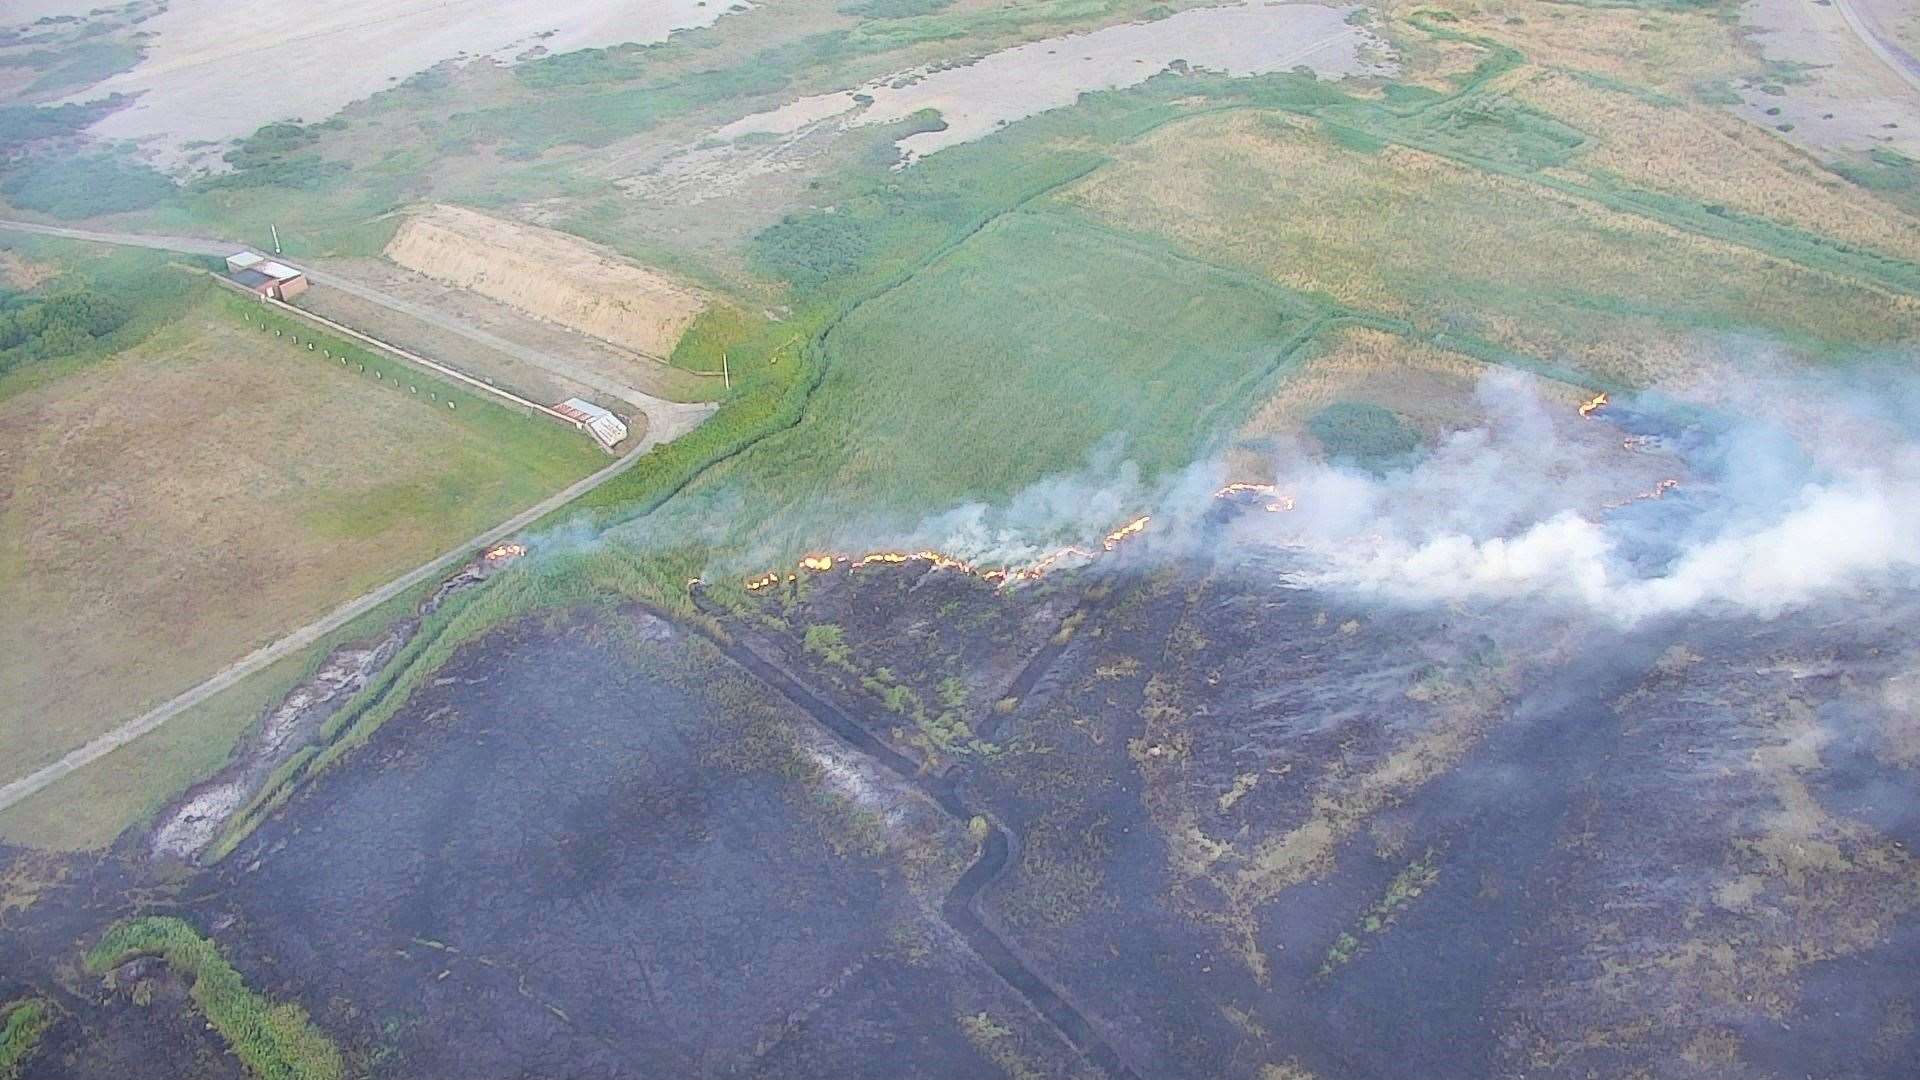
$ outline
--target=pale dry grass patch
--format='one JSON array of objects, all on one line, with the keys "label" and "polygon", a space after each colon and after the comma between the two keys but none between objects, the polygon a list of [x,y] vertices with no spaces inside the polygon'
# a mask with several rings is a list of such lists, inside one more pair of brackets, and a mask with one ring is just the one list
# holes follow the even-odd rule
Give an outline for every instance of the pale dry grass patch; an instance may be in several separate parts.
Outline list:
[{"label": "pale dry grass patch", "polygon": [[1629,8],[1536,3],[1528,0],[1395,0],[1385,8],[1389,14],[1401,18],[1421,10],[1448,12],[1456,18],[1447,28],[1494,40],[1518,49],[1533,63],[1593,71],[1615,78],[1676,91],[1687,90],[1698,80],[1729,74],[1750,64],[1740,47],[1737,28],[1706,12],[1661,12]]},{"label": "pale dry grass patch", "polygon": [[1687,197],[1827,235],[1848,243],[1909,259],[1920,258],[1920,223],[1857,187],[1824,170],[1810,157],[1742,120],[1716,110],[1688,105],[1661,106],[1622,91],[1607,89],[1562,72],[1534,70],[1507,90],[1514,98],[1597,137],[1598,142],[1572,162],[1571,172],[1616,177],[1638,187]]},{"label": "pale dry grass patch", "polygon": [[[0,778],[21,776],[306,621],[508,517],[597,464],[598,453],[574,447],[573,431],[477,405],[452,413],[426,401],[435,384],[421,381],[415,394],[240,323],[217,298],[126,352],[6,399],[0,413],[0,655]],[[533,451],[563,447],[567,453],[535,460]]]},{"label": "pale dry grass patch", "polygon": [[57,268],[50,264],[31,260],[17,252],[0,249],[0,286],[24,291],[34,289],[47,282],[57,275]]},{"label": "pale dry grass patch", "polygon": [[1469,333],[1609,379],[1644,383],[1665,372],[1697,332],[1745,331],[1763,336],[1873,346],[1920,338],[1920,306],[1912,299],[1540,187],[1522,179],[1487,173],[1423,151],[1392,145],[1373,152],[1346,148],[1312,122],[1260,113],[1235,113],[1172,125],[1122,152],[1116,162],[1060,196],[1125,227],[1161,233],[1206,258],[1260,272],[1285,285],[1359,309],[1411,319],[1419,328]]}]

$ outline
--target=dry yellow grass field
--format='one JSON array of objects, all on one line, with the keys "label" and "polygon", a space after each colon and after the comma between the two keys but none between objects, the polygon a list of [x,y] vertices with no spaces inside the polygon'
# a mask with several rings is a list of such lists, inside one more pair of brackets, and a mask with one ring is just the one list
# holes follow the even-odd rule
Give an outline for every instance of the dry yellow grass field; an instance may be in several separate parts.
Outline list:
[{"label": "dry yellow grass field", "polygon": [[349,372],[241,324],[216,302],[207,302],[134,349],[0,401],[0,653],[0,779],[20,776],[204,678],[241,655],[502,520],[605,460],[572,432],[474,408],[454,416],[391,384]]},{"label": "dry yellow grass field", "polygon": [[1517,350],[1569,363],[1597,376],[1641,383],[1665,376],[1703,336],[1742,331],[1811,347],[1819,343],[1890,344],[1920,337],[1920,307],[1912,299],[1674,229],[1512,178],[1484,173],[1423,152],[1391,146],[1373,153],[1344,147],[1308,121],[1270,114],[1237,113],[1172,125],[1123,151],[1116,162],[1060,196],[1125,228],[1157,232],[1209,260],[1259,271],[1286,285],[1369,311],[1406,317],[1424,328],[1472,332]]},{"label": "dry yellow grass field", "polygon": [[463,208],[441,205],[427,208],[411,217],[399,228],[384,252],[396,264],[460,288],[469,289],[530,314],[661,360],[670,357],[683,334],[709,302],[702,292],[652,270],[633,264],[581,239],[551,230],[500,219]]},{"label": "dry yellow grass field", "polygon": [[1920,258],[1920,223],[1864,190],[1825,170],[1808,155],[1746,122],[1718,110],[1688,105],[1663,106],[1556,71],[1533,69],[1507,89],[1512,97],[1595,136],[1597,143],[1569,164],[1573,171],[1618,178],[1636,187],[1686,196],[1816,232],[1862,247],[1909,259]]},{"label": "dry yellow grass field", "polygon": [[1749,63],[1741,48],[1738,27],[1707,11],[1649,11],[1642,8],[1533,3],[1522,0],[1441,0],[1434,2],[1397,0],[1384,8],[1389,15],[1400,18],[1419,13],[1443,12],[1453,17],[1447,28],[1507,44],[1523,52],[1529,61],[1546,66],[1579,69],[1674,92],[1686,92],[1698,81],[1727,75]]}]

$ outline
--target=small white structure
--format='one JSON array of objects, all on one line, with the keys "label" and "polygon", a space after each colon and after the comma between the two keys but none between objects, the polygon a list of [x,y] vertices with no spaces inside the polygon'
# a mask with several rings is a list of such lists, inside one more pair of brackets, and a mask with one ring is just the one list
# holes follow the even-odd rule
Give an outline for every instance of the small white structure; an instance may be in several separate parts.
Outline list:
[{"label": "small white structure", "polygon": [[625,423],[608,410],[576,397],[552,406],[552,410],[568,417],[584,427],[606,448],[611,449],[629,436],[629,430]]},{"label": "small white structure", "polygon": [[251,251],[241,251],[225,257],[229,280],[261,295],[284,301],[300,294],[308,288],[310,282],[301,270]]}]

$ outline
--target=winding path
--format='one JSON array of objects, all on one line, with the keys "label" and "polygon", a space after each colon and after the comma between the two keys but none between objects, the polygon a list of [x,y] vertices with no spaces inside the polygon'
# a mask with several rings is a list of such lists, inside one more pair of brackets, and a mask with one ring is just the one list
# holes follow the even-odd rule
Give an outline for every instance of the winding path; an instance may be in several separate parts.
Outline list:
[{"label": "winding path", "polygon": [[1857,38],[1911,88],[1920,93],[1920,60],[1907,51],[1889,36],[1882,33],[1876,18],[1858,9],[1853,0],[1833,0],[1833,4]]}]

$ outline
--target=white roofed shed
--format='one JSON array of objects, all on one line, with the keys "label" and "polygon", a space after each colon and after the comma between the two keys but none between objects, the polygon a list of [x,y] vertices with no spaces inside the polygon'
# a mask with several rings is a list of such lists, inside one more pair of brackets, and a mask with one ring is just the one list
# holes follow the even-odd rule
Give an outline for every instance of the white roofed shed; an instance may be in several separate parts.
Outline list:
[{"label": "white roofed shed", "polygon": [[625,423],[608,410],[576,397],[552,406],[553,410],[569,417],[582,425],[604,446],[610,449],[628,437],[629,431]]}]

